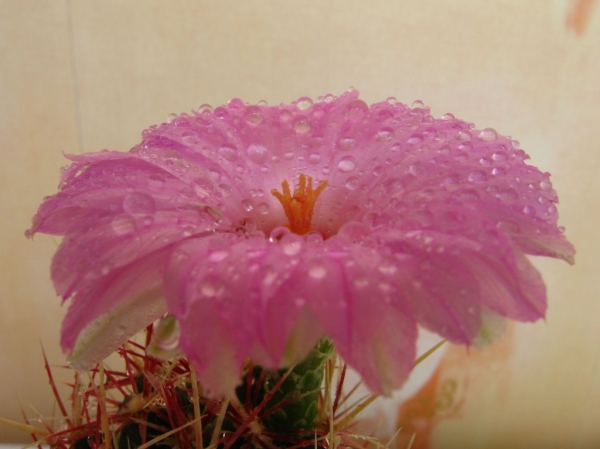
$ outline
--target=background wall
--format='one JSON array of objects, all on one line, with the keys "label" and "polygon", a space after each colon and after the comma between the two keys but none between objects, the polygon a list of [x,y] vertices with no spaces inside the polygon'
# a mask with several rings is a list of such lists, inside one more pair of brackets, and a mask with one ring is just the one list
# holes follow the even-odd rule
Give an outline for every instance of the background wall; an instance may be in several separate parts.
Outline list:
[{"label": "background wall", "polygon": [[[430,447],[597,447],[600,442],[600,257],[600,206],[597,198],[600,188],[600,9],[593,0],[478,0],[279,1],[70,1],[0,0],[0,168],[0,416],[20,421],[20,405],[31,416],[52,414],[52,401],[43,367],[40,340],[53,364],[65,363],[58,347],[59,323],[63,313],[49,280],[49,263],[57,243],[43,234],[28,242],[22,235],[43,196],[56,192],[59,168],[66,163],[61,154],[132,147],[146,126],[164,121],[168,113],[188,111],[205,103],[219,105],[234,97],[277,104],[308,95],[340,94],[352,85],[368,103],[392,97],[409,104],[418,98],[426,102],[436,117],[448,111],[483,128],[490,127],[519,140],[537,167],[553,173],[553,183],[560,196],[561,222],[578,251],[575,267],[553,260],[534,260],[547,281],[550,307],[546,322],[515,326],[502,377],[484,368],[472,380],[459,413],[436,424],[431,436]],[[27,437],[0,426],[0,441],[28,441]],[[496,391],[502,382],[502,398],[485,392]]]}]

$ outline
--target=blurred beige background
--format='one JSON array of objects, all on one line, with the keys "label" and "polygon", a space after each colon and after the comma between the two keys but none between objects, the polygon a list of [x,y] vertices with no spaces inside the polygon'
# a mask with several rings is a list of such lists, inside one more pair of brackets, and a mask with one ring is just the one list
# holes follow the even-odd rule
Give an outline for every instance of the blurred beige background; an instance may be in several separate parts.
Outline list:
[{"label": "blurred beige background", "polygon": [[[437,117],[447,112],[519,140],[537,167],[553,173],[552,183],[559,193],[561,222],[578,251],[575,267],[553,260],[535,260],[547,281],[550,307],[546,322],[516,326],[514,348],[505,368],[511,374],[500,381],[493,370],[480,372],[458,415],[435,426],[431,447],[537,448],[600,447],[600,434],[600,140],[600,7],[592,0],[493,0],[247,1],[50,1],[0,0],[0,218],[0,416],[20,421],[20,406],[30,415],[51,415],[53,406],[40,350],[42,341],[52,365],[65,363],[57,344],[62,309],[49,280],[49,263],[57,244],[48,236],[38,235],[32,243],[22,235],[42,198],[57,191],[59,168],[66,163],[61,153],[131,148],[146,126],[164,121],[168,113],[188,111],[204,103],[219,105],[234,97],[277,104],[308,95],[340,94],[350,86],[357,88],[367,102],[381,101],[393,95],[406,104],[421,98]],[[0,425],[0,441],[29,441],[27,437]],[[480,392],[497,388],[502,381],[502,400]]]}]

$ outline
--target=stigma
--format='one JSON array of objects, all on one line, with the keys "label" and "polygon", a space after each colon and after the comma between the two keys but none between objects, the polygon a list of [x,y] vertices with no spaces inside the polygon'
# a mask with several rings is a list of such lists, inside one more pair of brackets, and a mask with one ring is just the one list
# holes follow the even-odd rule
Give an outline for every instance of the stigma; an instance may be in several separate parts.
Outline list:
[{"label": "stigma", "polygon": [[289,222],[288,227],[291,231],[297,234],[302,235],[306,234],[312,230],[312,218],[316,202],[319,196],[328,185],[328,181],[321,181],[315,189],[313,189],[312,181],[312,177],[301,174],[299,176],[299,182],[294,191],[292,196],[289,183],[286,179],[281,184],[283,194],[276,189],[271,190],[272,195],[276,197],[282,205],[286,216]]}]

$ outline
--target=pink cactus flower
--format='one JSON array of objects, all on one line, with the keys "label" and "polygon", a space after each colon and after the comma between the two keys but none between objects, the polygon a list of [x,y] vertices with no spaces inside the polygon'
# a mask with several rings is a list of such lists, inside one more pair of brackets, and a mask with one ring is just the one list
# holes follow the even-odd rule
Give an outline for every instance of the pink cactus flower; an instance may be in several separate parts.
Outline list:
[{"label": "pink cactus flower", "polygon": [[205,387],[214,394],[232,393],[247,357],[271,369],[303,358],[323,334],[330,337],[342,358],[359,373],[372,392],[387,394],[401,386],[413,367],[418,324],[453,342],[471,344],[478,334],[485,312],[528,323],[545,315],[546,293],[541,277],[524,254],[558,257],[572,264],[574,249],[557,226],[556,196],[547,174],[524,162],[528,157],[514,142],[490,129],[479,130],[449,114],[435,120],[419,101],[410,108],[392,99],[368,107],[352,90],[337,98],[329,95],[314,103],[305,97],[292,104],[278,106],[248,105],[237,98],[213,111],[206,107],[144,131],[142,142],[126,153],[109,151],[66,156],[74,163],[62,173],[60,192],[44,200],[27,235],[39,232],[64,236],[50,269],[57,294],[72,301],[63,325],[61,344],[75,367],[85,368],[107,355],[126,339],[166,313],[176,318],[180,328],[179,348],[194,364]]}]

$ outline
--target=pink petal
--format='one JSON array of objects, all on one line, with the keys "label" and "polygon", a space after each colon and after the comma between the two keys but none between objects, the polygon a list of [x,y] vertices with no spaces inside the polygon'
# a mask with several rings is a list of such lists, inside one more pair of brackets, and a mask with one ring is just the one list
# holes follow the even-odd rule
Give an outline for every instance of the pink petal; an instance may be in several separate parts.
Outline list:
[{"label": "pink petal", "polygon": [[87,286],[75,295],[63,323],[62,329],[61,346],[68,356],[73,367],[77,369],[89,369],[98,361],[108,356],[120,345],[133,335],[164,314],[167,310],[162,291],[162,277],[164,269],[165,252],[163,251],[116,270],[101,279],[89,282]]}]

